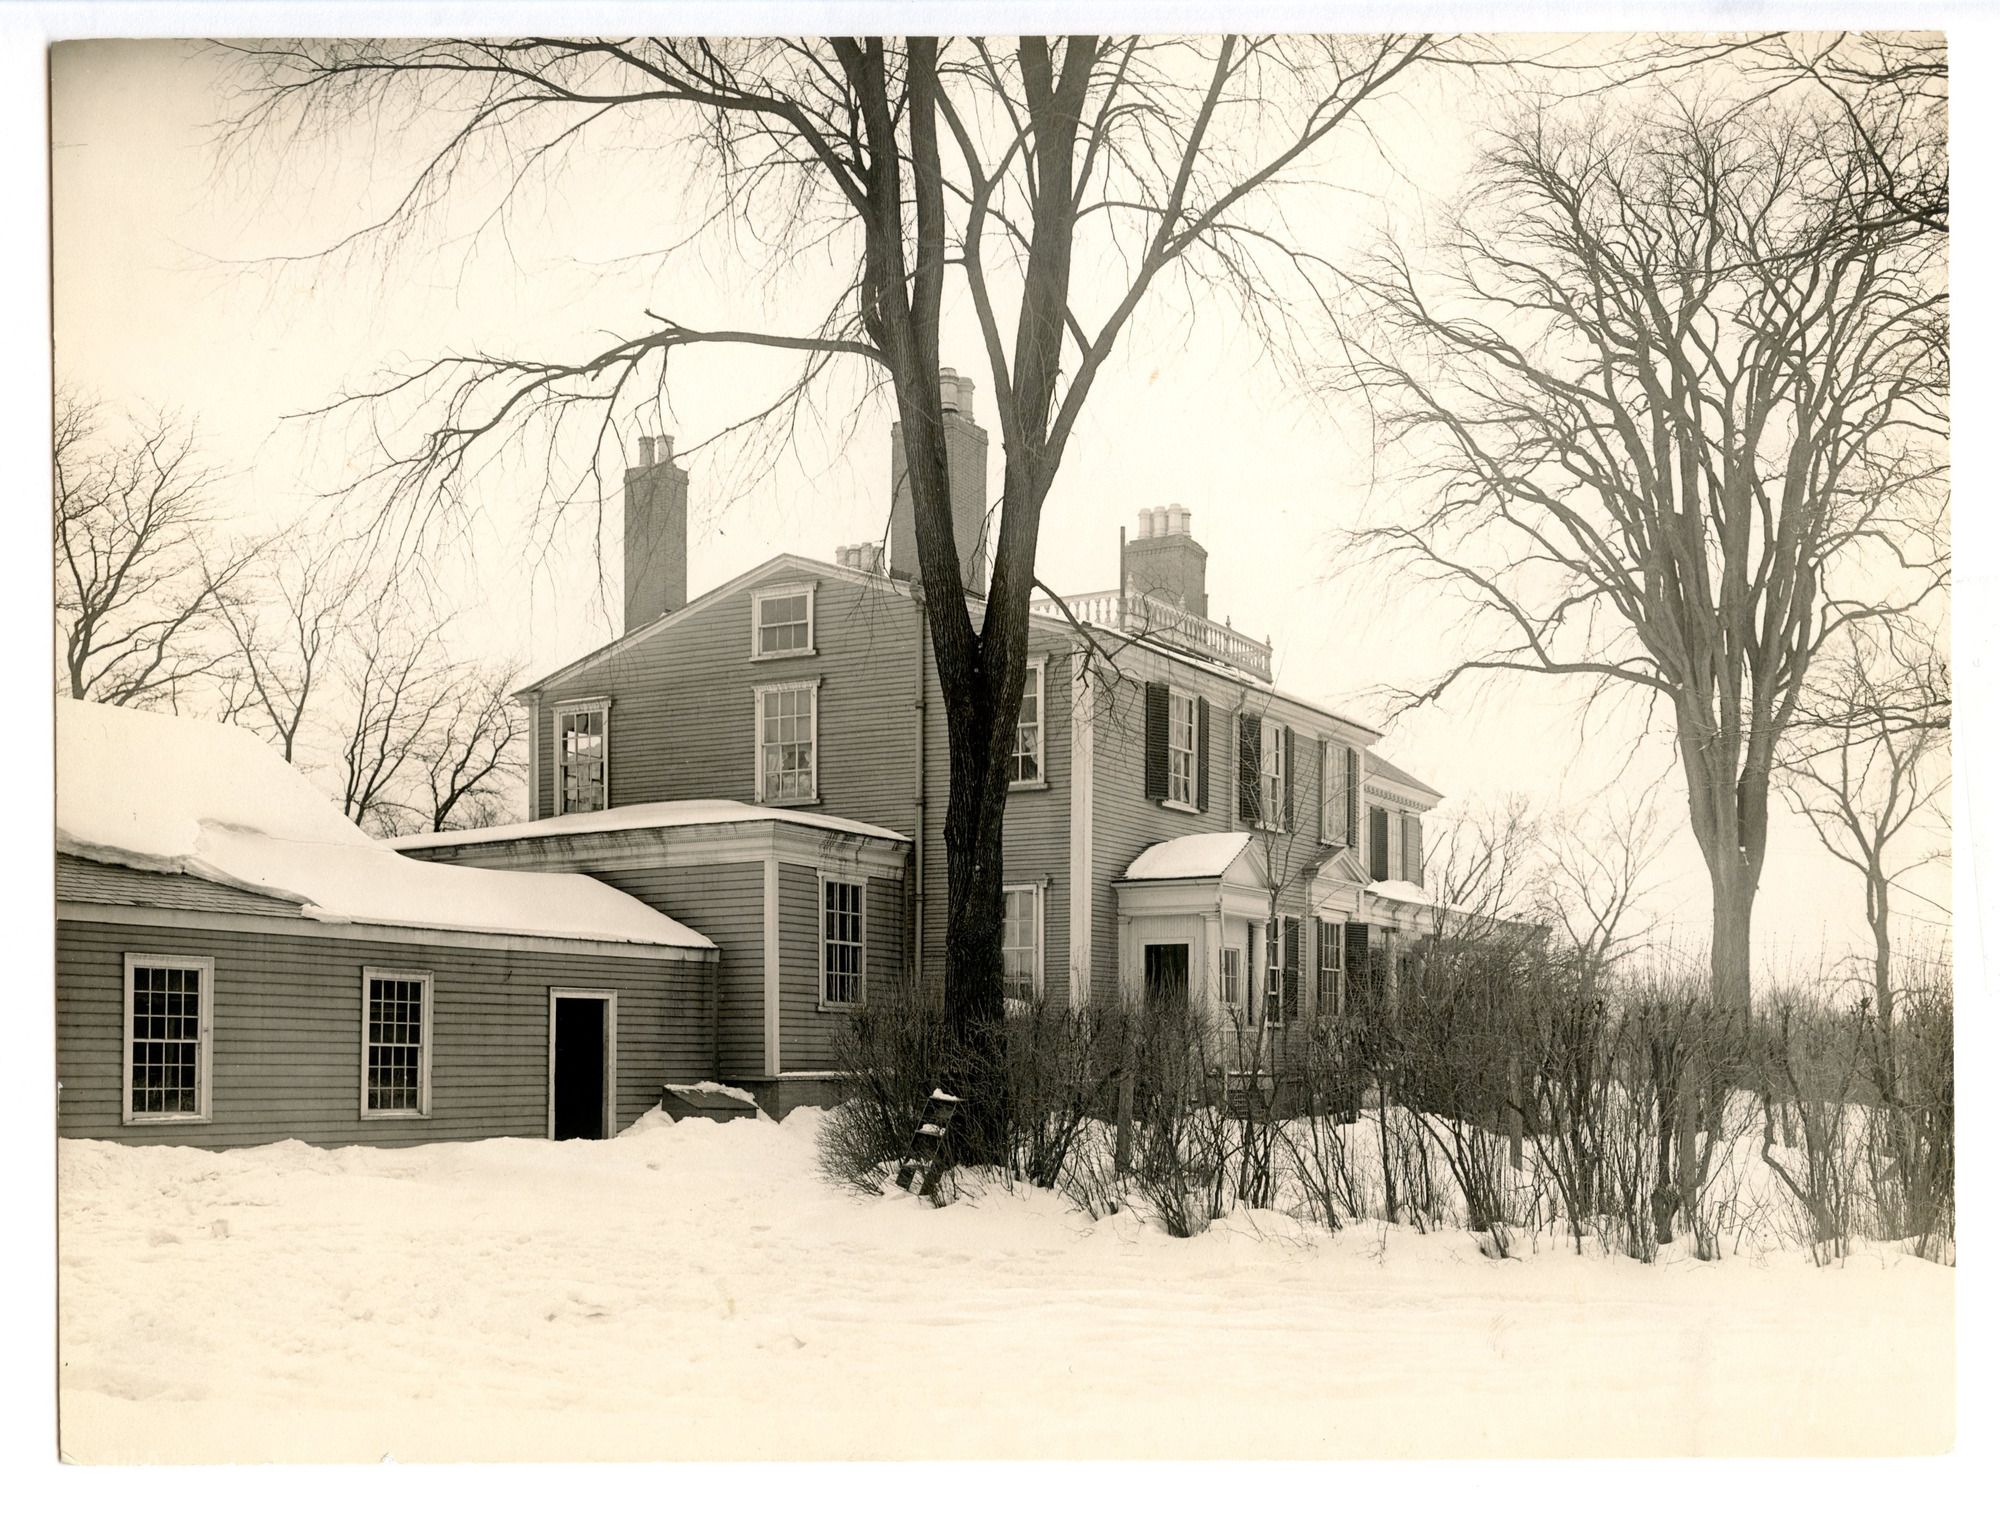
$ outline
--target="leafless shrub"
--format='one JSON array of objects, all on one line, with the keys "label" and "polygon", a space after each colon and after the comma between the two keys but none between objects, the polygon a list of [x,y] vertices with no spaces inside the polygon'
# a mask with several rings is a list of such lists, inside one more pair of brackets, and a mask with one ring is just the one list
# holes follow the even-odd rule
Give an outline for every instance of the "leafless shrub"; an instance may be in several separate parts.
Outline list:
[{"label": "leafless shrub", "polygon": [[906,1156],[925,1106],[952,1049],[939,997],[905,988],[845,1017],[834,1036],[833,1059],[846,1076],[847,1098],[825,1116],[818,1129],[818,1159],[821,1173],[834,1184],[872,1194],[883,1193],[887,1167]]},{"label": "leafless shrub", "polygon": [[1846,1257],[1855,1230],[1857,1203],[1862,1199],[1863,1141],[1856,1100],[1867,1025],[1864,1016],[1841,1017],[1808,1000],[1800,1004],[1787,999],[1764,1021],[1761,1158],[1791,1201],[1799,1236],[1820,1264]]},{"label": "leafless shrub", "polygon": [[1010,1166],[1013,1176],[1044,1188],[1056,1188],[1089,1121],[1105,1114],[1120,1074],[1127,1019],[1135,1009],[1122,1003],[1109,1009],[1054,1007],[1039,999],[1009,1012],[1004,1033]]}]

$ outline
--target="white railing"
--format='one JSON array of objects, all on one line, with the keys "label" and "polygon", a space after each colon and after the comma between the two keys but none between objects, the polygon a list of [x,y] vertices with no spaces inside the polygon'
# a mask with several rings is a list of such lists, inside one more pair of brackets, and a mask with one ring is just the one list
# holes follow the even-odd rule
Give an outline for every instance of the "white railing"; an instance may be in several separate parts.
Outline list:
[{"label": "white railing", "polygon": [[[1150,638],[1205,657],[1269,681],[1272,651],[1269,641],[1261,641],[1147,594],[1122,595],[1113,590],[1062,597],[1062,602],[1076,622],[1114,630],[1130,636]],[[1057,606],[1045,597],[1035,600],[1033,610],[1059,616]]]}]

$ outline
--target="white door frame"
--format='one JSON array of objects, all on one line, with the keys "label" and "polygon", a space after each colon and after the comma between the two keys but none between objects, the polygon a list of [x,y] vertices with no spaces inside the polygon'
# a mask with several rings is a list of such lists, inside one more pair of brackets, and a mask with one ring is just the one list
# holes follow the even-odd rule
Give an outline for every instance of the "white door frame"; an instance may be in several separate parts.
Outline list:
[{"label": "white door frame", "polygon": [[553,986],[549,989],[549,1024],[547,1069],[546,1138],[555,1139],[556,1012],[558,999],[600,999],[604,1007],[603,1046],[604,1050],[602,1128],[605,1139],[616,1136],[616,1072],[617,991],[608,989]]}]

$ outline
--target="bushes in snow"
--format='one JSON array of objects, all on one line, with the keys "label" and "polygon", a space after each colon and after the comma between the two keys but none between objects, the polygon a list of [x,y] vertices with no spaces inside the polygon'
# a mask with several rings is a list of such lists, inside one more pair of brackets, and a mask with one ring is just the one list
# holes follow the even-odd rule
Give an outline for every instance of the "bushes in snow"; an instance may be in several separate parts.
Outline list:
[{"label": "bushes in snow", "polygon": [[[1492,943],[1422,953],[1403,966],[1394,988],[1354,985],[1338,1014],[1265,1028],[1186,1001],[1072,1010],[1035,1005],[1010,1014],[992,1078],[1005,1093],[1007,1162],[997,1178],[1058,1190],[1094,1217],[1133,1207],[1174,1236],[1191,1236],[1236,1208],[1284,1208],[1332,1231],[1363,1221],[1471,1230],[1496,1257],[1556,1240],[1651,1261],[1665,1248],[1704,1259],[1789,1241],[1830,1262],[1857,1237],[1900,1240],[1930,1258],[1950,1259],[1953,1245],[1952,1000],[1943,966],[1912,974],[1885,1035],[1879,1017],[1796,993],[1749,1012],[1714,1006],[1696,977],[1662,974],[1584,990],[1560,961]],[[849,1018],[839,1052],[852,1094],[820,1127],[821,1167],[835,1182],[878,1193],[909,1143],[946,1051],[942,1007],[906,996]]]}]

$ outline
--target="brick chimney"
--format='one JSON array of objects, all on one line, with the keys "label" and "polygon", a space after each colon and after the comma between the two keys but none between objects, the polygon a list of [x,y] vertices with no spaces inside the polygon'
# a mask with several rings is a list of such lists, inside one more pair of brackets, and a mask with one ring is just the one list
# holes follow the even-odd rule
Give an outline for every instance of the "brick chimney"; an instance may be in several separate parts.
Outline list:
[{"label": "brick chimney", "polygon": [[1177,503],[1166,507],[1140,509],[1138,537],[1128,541],[1125,548],[1125,594],[1148,594],[1204,618],[1209,614],[1205,583],[1207,552],[1191,537],[1191,512]]},{"label": "brick chimney", "polygon": [[673,461],[673,437],[640,437],[638,464],[624,471],[624,510],[625,631],[631,632],[687,604],[687,504],[689,475]]},{"label": "brick chimney", "polygon": [[[974,381],[948,368],[939,369],[953,526],[964,586],[971,593],[985,595],[987,579],[986,528],[988,433],[973,420]],[[892,423],[892,509],[890,521],[888,567],[892,576],[915,579],[921,576],[914,522],[914,510],[900,422]]]}]

